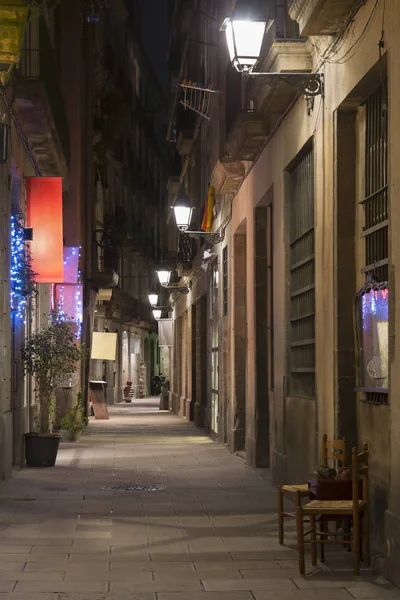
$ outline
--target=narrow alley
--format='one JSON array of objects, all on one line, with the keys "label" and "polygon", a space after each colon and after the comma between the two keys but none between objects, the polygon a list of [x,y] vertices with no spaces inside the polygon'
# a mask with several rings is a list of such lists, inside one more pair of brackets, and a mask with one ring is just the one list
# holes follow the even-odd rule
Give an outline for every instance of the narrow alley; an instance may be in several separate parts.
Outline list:
[{"label": "narrow alley", "polygon": [[279,546],[276,519],[276,492],[263,472],[248,468],[240,457],[232,455],[222,444],[212,441],[193,426],[170,413],[158,411],[157,398],[111,407],[109,421],[92,420],[80,443],[61,445],[56,467],[52,469],[22,469],[0,489],[0,600],[224,600],[292,600],[398,599],[400,594],[371,572],[364,572],[360,579],[352,576],[352,556],[341,550],[329,556],[325,568],[312,571],[304,578],[299,577],[293,527],[289,533],[286,547]]}]

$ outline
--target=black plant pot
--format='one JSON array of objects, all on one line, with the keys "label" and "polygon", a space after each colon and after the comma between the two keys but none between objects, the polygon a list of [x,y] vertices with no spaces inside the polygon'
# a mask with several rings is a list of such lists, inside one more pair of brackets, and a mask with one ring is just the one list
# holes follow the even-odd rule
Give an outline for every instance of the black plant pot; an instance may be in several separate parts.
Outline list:
[{"label": "black plant pot", "polygon": [[61,435],[56,433],[41,434],[31,433],[25,433],[25,457],[27,466],[34,467],[51,467],[55,465],[59,444],[61,439]]}]

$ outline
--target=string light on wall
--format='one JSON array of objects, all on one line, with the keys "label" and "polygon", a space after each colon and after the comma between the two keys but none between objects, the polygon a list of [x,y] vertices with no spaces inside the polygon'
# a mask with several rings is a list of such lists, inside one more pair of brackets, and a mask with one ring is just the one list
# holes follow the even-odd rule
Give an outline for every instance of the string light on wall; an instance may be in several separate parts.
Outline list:
[{"label": "string light on wall", "polygon": [[77,339],[81,338],[83,319],[83,287],[81,281],[81,272],[79,268],[79,262],[81,254],[81,247],[64,247],[64,283],[55,286],[55,297],[58,304],[59,315],[62,320],[71,320],[76,324],[77,328],[75,335]]},{"label": "string light on wall", "polygon": [[29,248],[27,245],[24,224],[24,217],[19,207],[13,206],[10,219],[10,291],[11,313],[17,319],[25,322],[25,314],[28,298],[33,296],[35,292],[35,273],[33,272],[31,258]]}]

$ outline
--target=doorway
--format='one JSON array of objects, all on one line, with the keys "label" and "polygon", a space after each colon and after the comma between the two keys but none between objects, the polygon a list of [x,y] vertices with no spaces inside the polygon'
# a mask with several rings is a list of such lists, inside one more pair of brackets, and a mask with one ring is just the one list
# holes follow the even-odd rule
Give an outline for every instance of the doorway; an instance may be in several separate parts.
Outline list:
[{"label": "doorway", "polygon": [[211,322],[211,428],[214,433],[219,434],[219,279],[218,260],[213,262],[211,270],[210,310]]},{"label": "doorway", "polygon": [[233,325],[234,358],[233,405],[233,411],[231,427],[231,440],[230,445],[233,451],[245,450],[246,440],[246,405],[247,383],[247,285],[246,280],[247,276],[246,261],[246,223],[244,222],[237,233],[234,236],[234,302]]}]

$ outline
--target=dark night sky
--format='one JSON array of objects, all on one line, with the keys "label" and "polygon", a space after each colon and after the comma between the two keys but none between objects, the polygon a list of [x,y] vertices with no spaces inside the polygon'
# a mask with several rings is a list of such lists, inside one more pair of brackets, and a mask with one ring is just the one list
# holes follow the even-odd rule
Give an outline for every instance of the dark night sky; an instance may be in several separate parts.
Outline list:
[{"label": "dark night sky", "polygon": [[167,55],[169,34],[169,6],[170,0],[139,0],[141,8],[141,17],[142,25],[141,29],[143,45],[146,51],[150,61],[160,80],[164,88],[167,88],[168,84]]}]

